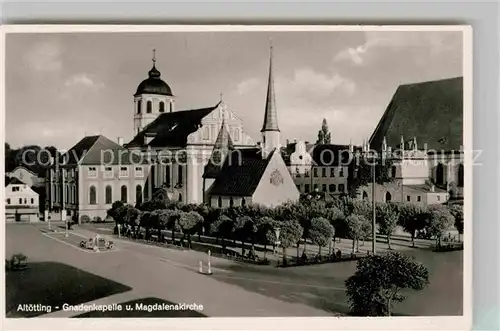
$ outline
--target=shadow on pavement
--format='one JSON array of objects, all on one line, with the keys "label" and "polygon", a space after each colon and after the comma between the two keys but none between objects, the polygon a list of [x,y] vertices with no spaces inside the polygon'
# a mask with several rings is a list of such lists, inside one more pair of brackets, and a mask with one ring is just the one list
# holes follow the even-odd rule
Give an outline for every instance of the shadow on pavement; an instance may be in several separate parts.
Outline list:
[{"label": "shadow on pavement", "polygon": [[[110,318],[115,317],[120,318],[127,317],[134,318],[151,317],[155,318],[166,317],[205,317],[207,316],[195,310],[189,310],[179,305],[179,310],[176,310],[176,304],[162,299],[151,297],[139,299],[118,304],[123,308],[121,310],[105,311],[107,312],[98,311],[94,311],[75,316],[73,317],[78,318],[86,317],[95,318],[99,317]],[[125,309],[128,305],[129,309]]]},{"label": "shadow on pavement", "polygon": [[28,262],[27,269],[20,271],[12,271],[6,272],[6,317],[33,317],[48,313],[45,311],[28,311],[34,309],[19,309],[19,305],[34,305],[38,304],[51,307],[51,312],[61,310],[63,303],[74,305],[91,301],[101,298],[131,290],[130,287],[65,264],[52,262]]}]

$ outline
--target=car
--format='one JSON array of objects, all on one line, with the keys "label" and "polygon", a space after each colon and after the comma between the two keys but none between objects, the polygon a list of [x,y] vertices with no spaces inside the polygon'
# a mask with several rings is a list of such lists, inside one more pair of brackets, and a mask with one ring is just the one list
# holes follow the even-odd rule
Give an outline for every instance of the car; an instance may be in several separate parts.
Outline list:
[{"label": "car", "polygon": [[13,271],[21,270],[25,270],[27,267],[27,257],[23,254],[14,254],[10,260],[6,259],[5,261],[6,265],[6,270]]},{"label": "car", "polygon": [[86,249],[91,249],[95,251],[113,249],[114,245],[113,241],[98,237],[94,237],[96,238],[90,238],[86,241],[81,241],[80,243],[80,247]]}]

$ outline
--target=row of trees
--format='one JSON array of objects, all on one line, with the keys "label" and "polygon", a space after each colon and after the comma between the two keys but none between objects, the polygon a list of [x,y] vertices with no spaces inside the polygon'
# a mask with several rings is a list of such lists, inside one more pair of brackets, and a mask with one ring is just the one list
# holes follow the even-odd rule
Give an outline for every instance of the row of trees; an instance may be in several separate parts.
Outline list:
[{"label": "row of trees", "polygon": [[[371,224],[372,210],[371,203],[362,200],[344,199],[339,201],[328,202],[312,200],[286,204],[273,208],[256,205],[250,205],[227,208],[212,208],[202,204],[193,204],[167,203],[156,200],[147,201],[136,208],[117,201],[107,213],[119,224],[129,225],[135,236],[140,227],[145,229],[146,239],[156,230],[158,234],[158,240],[162,239],[161,230],[166,229],[172,230],[172,242],[174,242],[174,231],[182,233],[182,244],[186,240],[191,246],[191,235],[213,235],[225,250],[226,240],[242,241],[242,254],[246,243],[259,244],[264,246],[273,245],[279,241],[279,245],[283,250],[284,263],[286,263],[286,248],[297,247],[297,258],[299,258],[301,243],[305,254],[308,242],[311,242],[321,248],[333,243],[335,238],[349,238],[353,240],[353,252],[359,249],[359,242],[371,237]],[[379,233],[386,236],[390,248],[392,235],[398,225],[410,234],[414,243],[417,231],[424,231],[435,238],[438,246],[446,230],[455,224],[459,232],[463,232],[463,213],[460,206],[448,207],[440,205],[426,207],[407,203],[377,203],[376,208],[376,221]],[[279,238],[276,238],[276,229],[279,229]]]}]

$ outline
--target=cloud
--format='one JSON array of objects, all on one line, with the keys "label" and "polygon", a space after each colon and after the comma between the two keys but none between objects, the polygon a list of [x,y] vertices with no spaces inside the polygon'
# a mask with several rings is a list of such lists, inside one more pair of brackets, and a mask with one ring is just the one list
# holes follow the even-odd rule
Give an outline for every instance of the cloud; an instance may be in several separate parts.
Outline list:
[{"label": "cloud", "polygon": [[104,87],[104,83],[100,82],[97,82],[92,79],[85,73],[81,73],[74,75],[69,78],[66,80],[64,85],[67,87],[77,86],[96,87],[96,88],[100,87]]},{"label": "cloud", "polygon": [[344,50],[343,50],[336,55],[334,59],[334,62],[340,62],[346,60],[350,60],[353,64],[358,65],[363,65],[364,61],[363,56],[364,53],[366,53],[367,49],[366,45],[362,45],[354,48],[350,47]]},{"label": "cloud", "polygon": [[355,92],[356,84],[351,80],[336,73],[332,73],[328,71],[325,73],[321,73],[308,68],[295,69],[294,75],[292,80],[288,80],[281,78],[277,80],[278,86],[277,88],[282,90],[286,97],[303,97],[314,102],[315,99],[320,99],[331,98],[335,94],[340,93],[344,95],[351,95]]},{"label": "cloud", "polygon": [[258,87],[260,83],[259,79],[255,78],[251,78],[244,80],[237,85],[236,90],[237,94],[242,95],[252,92],[254,89]]},{"label": "cloud", "polygon": [[41,42],[36,44],[26,53],[24,57],[24,61],[32,70],[36,71],[45,72],[58,71],[62,69],[62,63],[60,58],[61,52],[60,48],[58,44],[54,42]]}]

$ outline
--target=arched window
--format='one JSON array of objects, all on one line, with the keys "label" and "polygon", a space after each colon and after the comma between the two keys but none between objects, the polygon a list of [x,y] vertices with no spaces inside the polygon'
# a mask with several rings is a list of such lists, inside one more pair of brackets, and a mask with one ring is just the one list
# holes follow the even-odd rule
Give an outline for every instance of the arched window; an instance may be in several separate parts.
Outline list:
[{"label": "arched window", "polygon": [[183,170],[182,165],[179,165],[178,168],[178,184],[182,185],[183,183]]},{"label": "arched window", "polygon": [[218,197],[218,207],[221,208],[222,206],[222,198],[220,197]]},{"label": "arched window", "polygon": [[91,185],[93,186],[90,186],[89,195],[89,202],[92,206],[93,205],[97,203],[96,190],[95,186]]},{"label": "arched window", "polygon": [[397,172],[397,168],[396,166],[392,166],[391,169],[391,176],[392,178],[396,178]]},{"label": "arched window", "polygon": [[439,163],[436,168],[436,179],[435,177],[436,184],[444,184],[444,168],[443,164]]},{"label": "arched window", "polygon": [[152,103],[151,101],[147,101],[147,113],[151,113],[152,111]]},{"label": "arched window", "polygon": [[179,193],[178,201],[180,202],[184,201],[181,199],[183,198],[181,193]]},{"label": "arched window", "polygon": [[229,200],[230,207],[233,207],[234,205],[234,201],[232,197],[230,197],[230,202]]},{"label": "arched window", "polygon": [[165,104],[162,100],[159,104],[159,112],[163,113],[165,110]]},{"label": "arched window", "polygon": [[142,202],[142,189],[141,185],[137,185],[136,188],[136,204],[141,204]]},{"label": "arched window", "polygon": [[464,168],[463,164],[459,164],[458,167],[457,171],[458,173],[457,183],[459,187],[463,187],[464,185]]},{"label": "arched window", "polygon": [[142,100],[138,100],[137,103],[137,114],[141,114],[142,112]]},{"label": "arched window", "polygon": [[363,195],[362,196],[363,200],[368,200],[368,195],[366,191],[363,191]]},{"label": "arched window", "polygon": [[241,203],[242,206],[245,206],[246,204],[246,202],[245,198],[242,198]]},{"label": "arched window", "polygon": [[126,185],[122,185],[121,188],[121,201],[125,203],[127,203],[127,187]]},{"label": "arched window", "polygon": [[108,204],[112,204],[112,187],[109,185],[107,185],[105,189],[105,203]]},{"label": "arched window", "polygon": [[170,165],[167,164],[165,167],[165,185],[168,187],[172,186],[171,185],[171,174]]},{"label": "arched window", "polygon": [[390,202],[392,198],[391,194],[388,192],[386,192],[385,196],[385,200],[386,202]]}]

